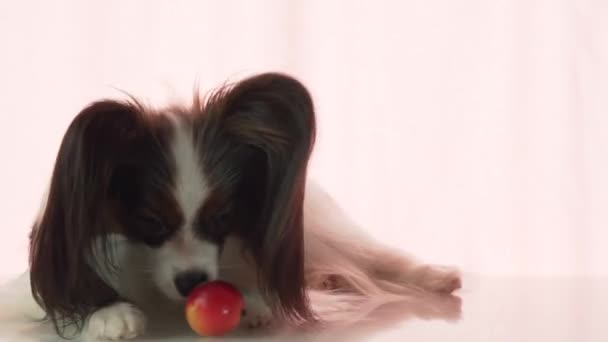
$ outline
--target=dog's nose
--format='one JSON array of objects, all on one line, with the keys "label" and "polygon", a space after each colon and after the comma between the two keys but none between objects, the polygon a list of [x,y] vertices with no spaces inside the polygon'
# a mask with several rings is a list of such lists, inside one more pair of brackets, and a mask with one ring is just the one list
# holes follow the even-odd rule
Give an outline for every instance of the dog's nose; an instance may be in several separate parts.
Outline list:
[{"label": "dog's nose", "polygon": [[198,285],[207,281],[208,280],[208,276],[205,272],[196,270],[191,270],[180,273],[175,276],[174,281],[176,287],[178,291],[183,297],[187,297],[192,290]]}]

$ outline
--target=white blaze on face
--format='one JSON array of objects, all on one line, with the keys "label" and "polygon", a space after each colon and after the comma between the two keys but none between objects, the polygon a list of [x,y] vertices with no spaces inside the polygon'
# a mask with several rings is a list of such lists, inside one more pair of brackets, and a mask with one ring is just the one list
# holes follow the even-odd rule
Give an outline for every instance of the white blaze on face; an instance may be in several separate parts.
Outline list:
[{"label": "white blaze on face", "polygon": [[195,148],[191,128],[186,126],[177,120],[175,133],[172,148],[172,153],[175,159],[175,193],[176,199],[184,215],[186,226],[191,225],[199,208],[208,194],[208,187],[206,184],[202,170],[199,163],[199,157]]},{"label": "white blaze on face", "polygon": [[194,222],[198,211],[209,194],[209,189],[199,161],[199,154],[194,144],[192,128],[178,118],[174,118],[175,128],[171,149],[175,164],[174,195],[184,217],[184,222],[172,239],[163,244],[158,253],[156,279],[161,290],[171,298],[182,299],[174,285],[174,278],[178,273],[191,270],[198,270],[206,272],[210,280],[217,278],[218,270],[218,246],[211,242],[202,240],[194,235]]}]

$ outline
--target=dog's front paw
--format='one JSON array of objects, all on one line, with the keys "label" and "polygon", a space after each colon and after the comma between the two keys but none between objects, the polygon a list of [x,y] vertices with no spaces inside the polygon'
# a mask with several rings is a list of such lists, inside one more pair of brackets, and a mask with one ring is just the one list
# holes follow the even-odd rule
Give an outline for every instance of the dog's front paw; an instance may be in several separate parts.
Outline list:
[{"label": "dog's front paw", "polygon": [[88,320],[83,333],[84,337],[84,341],[90,342],[99,341],[112,341],[126,339],[132,339],[144,333],[146,325],[146,318],[143,312],[130,303],[123,302],[119,302],[99,309],[91,314]]},{"label": "dog's front paw", "polygon": [[450,267],[432,265],[424,266],[421,284],[423,288],[435,292],[444,293],[448,294],[462,287],[461,274],[457,269]]},{"label": "dog's front paw", "polygon": [[269,328],[273,323],[273,318],[271,310],[259,294],[246,294],[244,297],[245,307],[241,321],[242,326],[249,329]]}]

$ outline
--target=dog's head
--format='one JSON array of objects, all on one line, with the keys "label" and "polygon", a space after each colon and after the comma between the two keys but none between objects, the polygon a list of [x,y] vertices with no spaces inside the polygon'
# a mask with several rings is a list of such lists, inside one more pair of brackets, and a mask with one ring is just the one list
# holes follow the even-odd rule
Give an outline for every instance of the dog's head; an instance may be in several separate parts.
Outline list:
[{"label": "dog's head", "polygon": [[[304,290],[303,255],[303,199],[307,165],[314,141],[315,125],[313,106],[309,93],[299,81],[285,75],[269,73],[256,76],[218,90],[201,101],[197,95],[192,107],[177,107],[154,111],[134,101],[123,102],[108,100],[93,103],[79,113],[66,132],[56,162],[45,207],[31,235],[30,258],[32,292],[57,327],[62,322],[80,323],[94,308],[115,300],[115,292],[101,280],[87,259],[95,240],[114,234],[124,235],[132,242],[147,245],[155,257],[152,279],[166,296],[175,300],[183,299],[193,287],[218,276],[218,260],[226,236],[235,235],[241,238],[258,265],[262,289],[277,313],[292,319],[313,319]],[[101,259],[111,264],[111,257]],[[104,256],[107,250],[95,251]]]}]

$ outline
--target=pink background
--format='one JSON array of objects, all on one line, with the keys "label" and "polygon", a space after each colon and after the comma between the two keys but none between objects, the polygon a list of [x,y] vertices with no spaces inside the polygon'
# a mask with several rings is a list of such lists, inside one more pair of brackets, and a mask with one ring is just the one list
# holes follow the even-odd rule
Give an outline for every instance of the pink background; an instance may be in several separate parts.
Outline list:
[{"label": "pink background", "polygon": [[104,96],[122,97],[113,87],[123,89],[155,105],[188,98],[197,78],[203,90],[259,71],[276,70],[292,73],[308,84],[316,99],[320,131],[311,171],[367,230],[381,240],[433,262],[455,264],[469,272],[496,275],[608,275],[608,68],[608,5],[607,1],[500,0],[352,1],[103,1],[8,1],[0,3],[0,158],[2,162],[0,214],[0,278],[23,270],[27,263],[27,235],[45,188],[61,138],[72,118],[86,103]]}]

